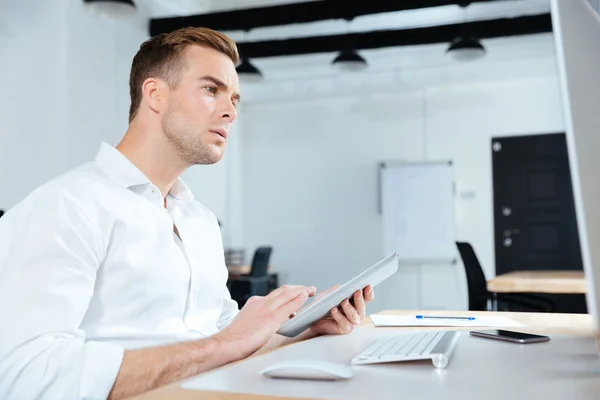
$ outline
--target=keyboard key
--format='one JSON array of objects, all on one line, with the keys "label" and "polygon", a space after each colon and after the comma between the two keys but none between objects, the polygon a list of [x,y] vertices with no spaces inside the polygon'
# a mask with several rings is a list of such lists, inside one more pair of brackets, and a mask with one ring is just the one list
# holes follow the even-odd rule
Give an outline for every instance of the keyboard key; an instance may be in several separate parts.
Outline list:
[{"label": "keyboard key", "polygon": [[435,332],[430,332],[421,338],[421,339],[414,348],[410,350],[410,351],[407,355],[411,357],[422,355],[420,354],[433,342],[437,335],[437,333]]},{"label": "keyboard key", "polygon": [[390,353],[395,354],[401,354],[404,350],[404,348],[411,338],[411,336],[409,335],[404,335],[402,336],[397,338],[394,345],[390,350]]}]

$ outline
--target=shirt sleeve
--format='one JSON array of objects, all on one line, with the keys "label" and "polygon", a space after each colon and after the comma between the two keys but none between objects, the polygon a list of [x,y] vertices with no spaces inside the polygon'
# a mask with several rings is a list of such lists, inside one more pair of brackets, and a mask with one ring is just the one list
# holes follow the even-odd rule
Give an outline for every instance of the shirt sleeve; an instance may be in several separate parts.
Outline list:
[{"label": "shirt sleeve", "polygon": [[101,342],[86,341],[85,333],[79,328],[86,312],[94,290],[97,270],[104,256],[99,235],[77,201],[64,193],[46,193],[19,205],[0,220],[0,254],[0,324],[0,398],[73,399],[106,399],[113,385],[121,364],[124,350],[118,346]]},{"label": "shirt sleeve", "polygon": [[219,331],[223,329],[229,325],[237,315],[239,311],[238,305],[236,301],[232,300],[229,290],[224,286],[223,305],[222,311],[218,321],[217,322],[217,327]]}]

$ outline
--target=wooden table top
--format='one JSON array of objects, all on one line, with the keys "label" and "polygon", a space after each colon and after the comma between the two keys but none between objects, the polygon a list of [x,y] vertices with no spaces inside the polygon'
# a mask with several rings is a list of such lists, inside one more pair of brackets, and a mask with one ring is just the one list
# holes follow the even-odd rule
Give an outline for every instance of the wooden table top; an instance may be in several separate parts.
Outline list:
[{"label": "wooden table top", "polygon": [[[427,315],[453,315],[478,316],[489,315],[504,316],[522,323],[526,326],[518,329],[521,331],[542,334],[569,334],[591,336],[596,335],[591,316],[587,314],[530,313],[512,312],[445,311],[433,311],[404,310],[400,311],[385,311],[379,314],[412,315],[418,314]],[[180,383],[174,383],[133,398],[139,400],[165,400],[169,399],[188,400],[298,400],[298,398],[279,397],[222,392],[185,390],[180,387]],[[414,327],[396,327],[394,328],[378,328],[393,331],[414,330]],[[368,317],[361,325],[366,328],[375,328]],[[444,328],[434,327],[419,327],[419,330],[438,330]],[[474,327],[454,328],[452,329],[470,330]]]},{"label": "wooden table top", "polygon": [[230,276],[231,275],[246,275],[250,273],[251,271],[251,266],[249,265],[228,265],[227,268]]},{"label": "wooden table top", "polygon": [[[245,275],[249,275],[252,269],[251,265],[231,265],[226,267],[230,276]],[[276,272],[276,271],[271,270],[273,269],[269,265],[267,269],[268,273],[272,274]]]},{"label": "wooden table top", "polygon": [[487,281],[487,287],[490,292],[503,293],[550,293],[573,294],[585,294],[587,289],[583,271],[515,271],[499,275],[492,279]]}]

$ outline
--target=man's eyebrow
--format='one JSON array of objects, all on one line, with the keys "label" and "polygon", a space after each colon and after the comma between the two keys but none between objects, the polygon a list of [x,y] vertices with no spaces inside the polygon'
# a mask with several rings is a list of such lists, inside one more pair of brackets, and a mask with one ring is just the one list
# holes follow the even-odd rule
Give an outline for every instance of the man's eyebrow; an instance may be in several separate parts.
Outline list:
[{"label": "man's eyebrow", "polygon": [[[220,89],[225,91],[229,90],[229,86],[224,82],[217,78],[209,75],[199,78],[199,80],[204,80],[209,81],[213,83]],[[242,99],[239,93],[233,93],[232,98],[238,102]]]},{"label": "man's eyebrow", "polygon": [[229,88],[227,84],[219,79],[212,76],[207,75],[200,78],[198,79],[201,80],[205,80],[213,82],[218,88],[223,89],[227,89]]}]

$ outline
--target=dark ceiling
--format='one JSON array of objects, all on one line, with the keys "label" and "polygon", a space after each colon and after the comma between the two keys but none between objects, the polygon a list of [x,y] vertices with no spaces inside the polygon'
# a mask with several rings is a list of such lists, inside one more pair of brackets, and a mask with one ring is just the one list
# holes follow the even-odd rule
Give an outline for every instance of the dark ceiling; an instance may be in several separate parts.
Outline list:
[{"label": "dark ceiling", "polygon": [[[484,39],[491,38],[552,32],[551,17],[549,13],[539,15],[505,18],[448,25],[408,29],[386,30],[344,34],[237,43],[242,55],[251,58],[284,56],[338,51],[344,49],[373,49],[377,48],[450,42],[458,35],[469,35]],[[189,26],[208,27],[219,31],[246,30],[262,27],[304,23],[335,19],[351,19],[358,16],[459,4],[464,5],[469,2],[445,0],[325,0],[318,1],[196,15],[154,19],[150,20],[150,32],[152,36]],[[492,2],[497,0],[475,0],[470,2]]]},{"label": "dark ceiling", "polygon": [[240,53],[246,57],[252,58],[295,55],[338,51],[342,49],[371,49],[388,47],[442,43],[446,43],[463,33],[476,33],[476,36],[483,39],[490,38],[543,33],[552,31],[552,26],[550,13],[541,15],[473,22],[465,24],[458,24],[420,28],[396,30],[386,30],[327,36],[305,37],[301,38],[255,42],[238,43]]},{"label": "dark ceiling", "polygon": [[151,36],[190,26],[206,27],[220,31],[247,30],[263,27],[277,26],[337,19],[350,19],[361,16],[434,7],[472,3],[488,3],[498,0],[474,0],[470,1],[444,0],[324,0],[265,7],[253,8],[186,16],[152,19],[150,23],[150,32]]}]

